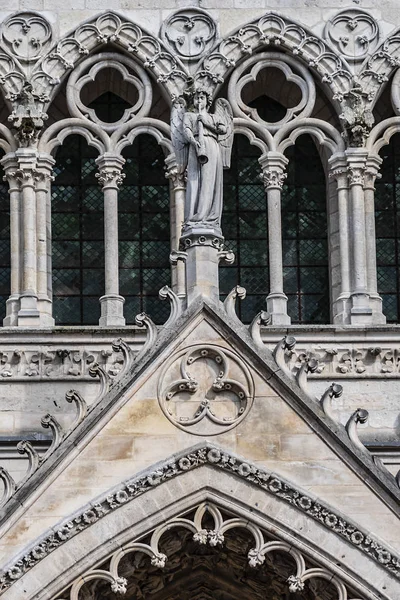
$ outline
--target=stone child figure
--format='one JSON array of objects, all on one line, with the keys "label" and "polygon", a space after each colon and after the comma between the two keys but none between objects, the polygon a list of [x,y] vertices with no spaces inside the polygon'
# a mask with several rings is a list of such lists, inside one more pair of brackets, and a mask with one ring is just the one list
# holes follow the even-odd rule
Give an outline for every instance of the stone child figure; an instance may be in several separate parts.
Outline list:
[{"label": "stone child figure", "polygon": [[193,110],[187,110],[185,101],[182,97],[175,101],[171,116],[171,135],[179,172],[183,173],[187,169],[187,181],[185,205],[184,229],[194,225],[204,227],[216,227],[220,229],[223,203],[223,169],[230,167],[230,159],[233,140],[233,119],[232,110],[227,100],[221,98],[216,101],[214,114],[209,112],[210,99],[207,92],[197,89],[193,95]]}]

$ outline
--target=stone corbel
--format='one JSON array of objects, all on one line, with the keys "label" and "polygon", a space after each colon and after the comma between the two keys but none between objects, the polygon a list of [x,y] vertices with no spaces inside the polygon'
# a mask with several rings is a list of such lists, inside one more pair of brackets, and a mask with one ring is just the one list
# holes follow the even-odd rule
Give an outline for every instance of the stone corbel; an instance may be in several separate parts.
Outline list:
[{"label": "stone corbel", "polygon": [[100,299],[101,309],[100,326],[125,326],[125,320],[123,313],[124,298],[119,293],[119,258],[118,235],[118,190],[125,176],[121,171],[125,161],[121,156],[110,153],[106,153],[96,159],[99,171],[96,176],[103,189],[104,197],[104,235],[105,257],[105,293]]},{"label": "stone corbel", "polygon": [[266,300],[267,306],[267,310],[271,317],[271,325],[286,325],[290,324],[291,320],[287,313],[287,297],[284,292],[283,287],[282,231],[281,218],[281,193],[284,182],[286,178],[286,168],[288,161],[283,154],[276,152],[269,152],[261,156],[259,160],[262,170],[261,177],[263,181],[267,197],[268,213],[268,228],[269,246],[268,250],[269,258],[269,264],[270,290]]}]

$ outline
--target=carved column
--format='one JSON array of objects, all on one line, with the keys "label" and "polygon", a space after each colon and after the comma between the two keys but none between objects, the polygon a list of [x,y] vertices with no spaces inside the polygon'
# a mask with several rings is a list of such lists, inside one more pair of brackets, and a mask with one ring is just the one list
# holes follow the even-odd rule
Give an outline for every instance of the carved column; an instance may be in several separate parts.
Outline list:
[{"label": "carved column", "polygon": [[[350,323],[350,292],[351,288],[350,275],[351,266],[350,261],[349,218],[349,197],[347,163],[345,155],[334,155],[330,161],[331,170],[329,174],[330,178],[335,180],[337,185],[338,234],[339,240],[339,257],[330,257],[331,275],[336,271],[338,262],[340,277],[340,292],[338,297],[334,301],[333,319],[334,323],[342,324],[346,324]],[[331,285],[334,286],[333,276],[331,276]]]},{"label": "carved column", "polygon": [[101,316],[99,322],[100,326],[121,326],[125,325],[123,310],[124,298],[119,295],[119,257],[118,234],[118,191],[124,177],[122,170],[125,161],[121,156],[106,153],[96,159],[99,170],[98,179],[103,188],[104,196],[104,237],[105,259],[105,295],[100,298],[101,310]]},{"label": "carved column", "polygon": [[269,152],[263,156],[259,160],[262,167],[262,177],[267,196],[268,220],[269,269],[270,289],[267,299],[267,309],[271,316],[271,325],[285,325],[290,324],[291,320],[287,313],[287,297],[283,290],[282,234],[281,215],[281,193],[286,175],[285,169],[288,161],[284,155],[276,152]]},{"label": "carved column", "polygon": [[[176,252],[179,248],[179,242],[181,234],[184,217],[185,189],[186,190],[184,174],[180,173],[174,157],[170,155],[165,161],[166,165],[166,178],[170,180],[170,194],[171,198],[170,207],[170,242],[171,252]],[[178,261],[172,265],[171,274],[172,289],[181,298],[185,298],[185,267],[182,261]]]},{"label": "carved column", "polygon": [[346,152],[348,168],[348,172],[350,203],[350,234],[352,242],[352,268],[350,324],[368,325],[373,323],[373,313],[368,292],[367,261],[366,221],[364,189],[367,152],[362,148],[349,148]]},{"label": "carved column", "polygon": [[368,156],[364,179],[365,217],[366,241],[367,279],[367,285],[370,297],[370,301],[373,312],[373,324],[380,324],[386,323],[386,318],[382,312],[382,299],[378,293],[377,280],[376,251],[375,212],[375,203],[374,198],[375,188],[374,186],[376,179],[381,177],[379,170],[382,160],[378,155]]},{"label": "carved column", "polygon": [[3,321],[4,326],[16,326],[18,322],[19,301],[21,286],[22,257],[20,233],[22,228],[21,219],[20,190],[19,180],[17,176],[18,170],[18,161],[13,152],[4,156],[1,162],[5,172],[5,180],[9,183],[10,206],[10,252],[11,276],[10,295],[6,303],[6,316]]},{"label": "carved column", "polygon": [[54,325],[54,320],[52,316],[52,276],[51,253],[51,182],[54,178],[53,173],[53,168],[55,161],[51,155],[41,153],[38,158],[35,180],[36,180],[36,215],[37,237],[37,284],[38,304],[40,312],[42,316],[47,315],[48,325]]}]

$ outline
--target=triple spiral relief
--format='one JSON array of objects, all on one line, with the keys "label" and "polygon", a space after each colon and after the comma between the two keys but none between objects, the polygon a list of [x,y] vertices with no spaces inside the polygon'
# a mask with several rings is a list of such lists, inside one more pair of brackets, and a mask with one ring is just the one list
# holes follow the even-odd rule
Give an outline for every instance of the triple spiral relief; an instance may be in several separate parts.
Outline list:
[{"label": "triple spiral relief", "polygon": [[167,360],[161,372],[158,384],[158,399],[161,409],[168,420],[181,429],[195,435],[217,435],[229,430],[239,424],[250,411],[254,398],[254,382],[249,369],[237,355],[228,349],[212,344],[197,344],[178,351]]}]

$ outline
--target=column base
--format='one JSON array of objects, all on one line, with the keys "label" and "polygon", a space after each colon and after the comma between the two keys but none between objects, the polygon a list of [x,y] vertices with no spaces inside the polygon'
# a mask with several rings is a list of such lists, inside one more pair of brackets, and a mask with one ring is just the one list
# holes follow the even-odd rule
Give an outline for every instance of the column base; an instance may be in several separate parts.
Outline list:
[{"label": "column base", "polygon": [[375,294],[371,296],[364,292],[357,292],[351,295],[350,325],[361,325],[363,326],[385,324],[386,320],[382,312],[381,305],[381,300],[379,296]]},{"label": "column base", "polygon": [[26,293],[21,295],[19,301],[18,320],[17,325],[20,327],[39,327],[42,325],[40,317],[41,317],[40,312],[38,306],[38,297],[34,294]]},{"label": "column base", "polygon": [[348,293],[344,293],[339,296],[334,303],[334,309],[333,324],[342,325],[348,325],[352,322],[350,316],[351,306],[350,296]]},{"label": "column base", "polygon": [[6,302],[6,315],[3,321],[3,327],[13,327],[18,325],[18,313],[20,306],[20,299],[19,295],[11,295]]},{"label": "column base", "polygon": [[291,319],[287,312],[287,296],[283,293],[272,293],[267,296],[266,302],[267,306],[267,310],[271,317],[271,325],[291,325]]},{"label": "column base", "polygon": [[122,296],[109,294],[110,295],[105,295],[100,298],[101,312],[101,316],[99,320],[99,325],[103,327],[112,326],[125,326],[125,319],[123,315],[123,305],[125,300]]}]

